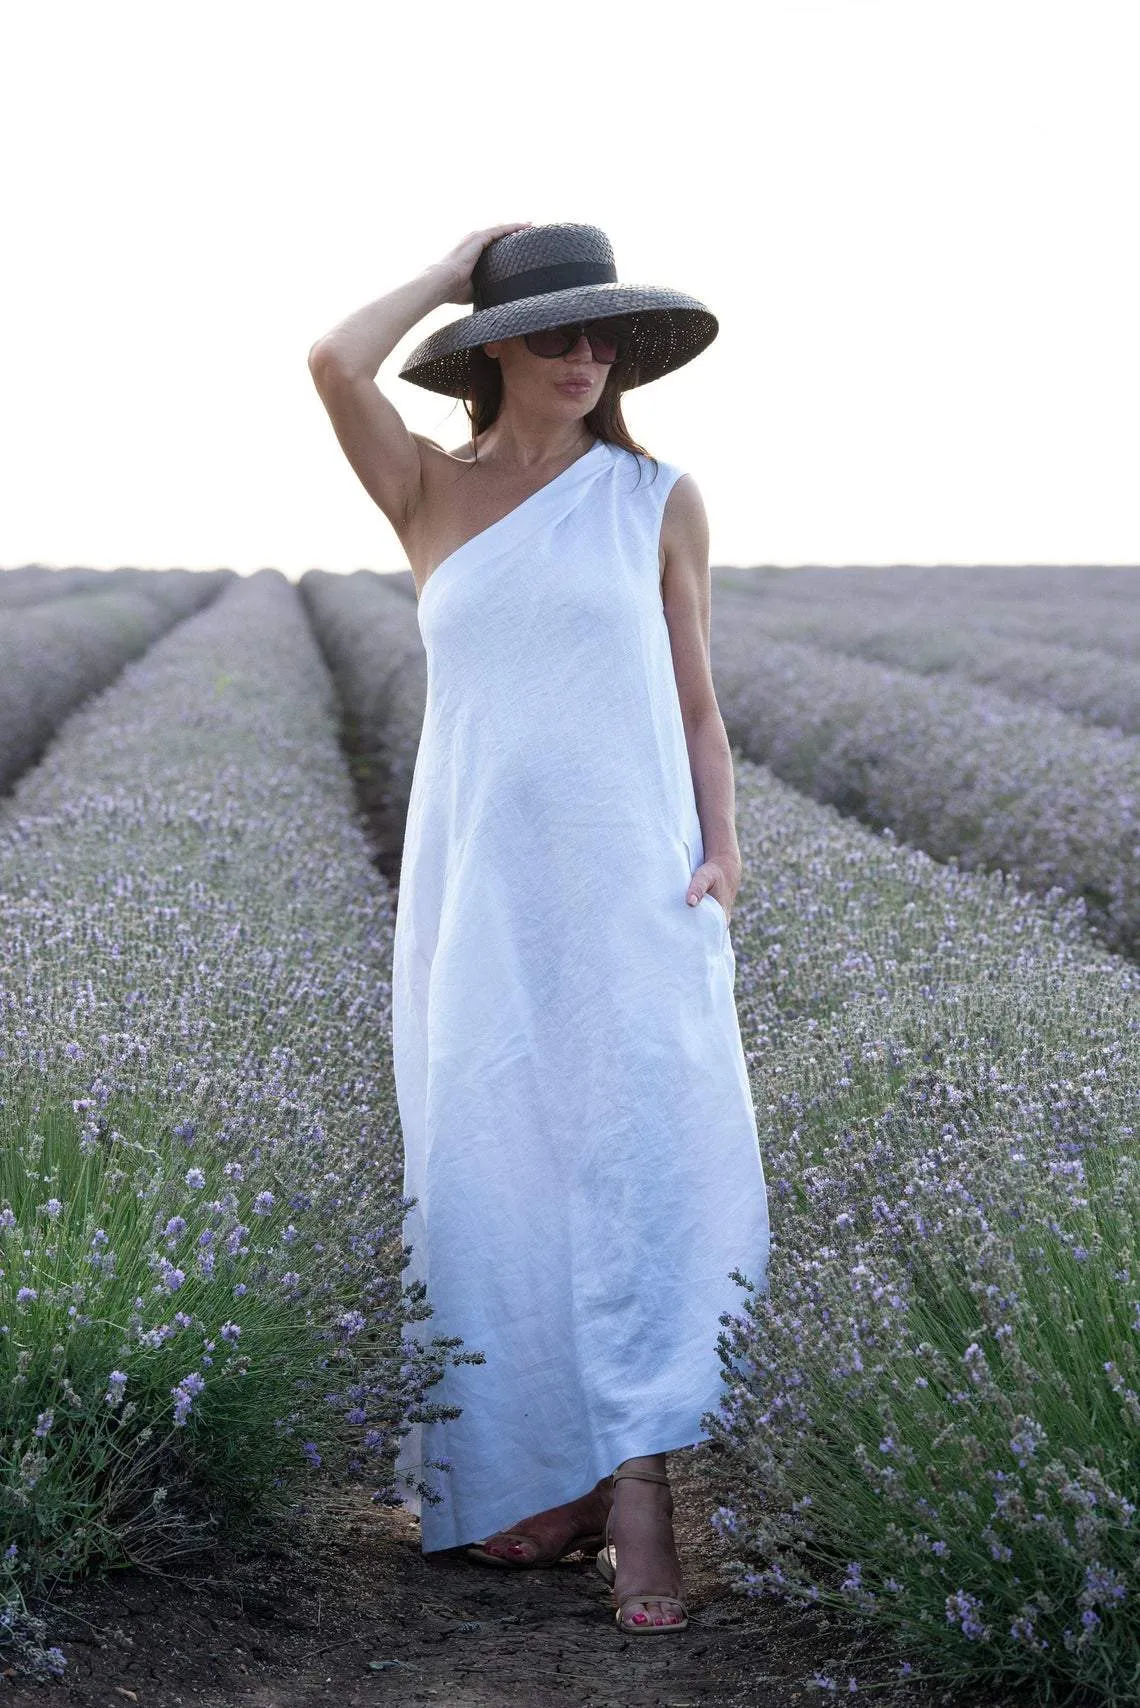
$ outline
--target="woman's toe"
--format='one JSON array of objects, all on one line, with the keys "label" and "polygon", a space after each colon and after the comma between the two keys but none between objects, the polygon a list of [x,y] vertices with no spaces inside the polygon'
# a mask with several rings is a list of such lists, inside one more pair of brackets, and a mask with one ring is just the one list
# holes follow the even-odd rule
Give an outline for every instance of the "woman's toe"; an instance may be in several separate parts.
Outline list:
[{"label": "woman's toe", "polygon": [[492,1538],[484,1546],[484,1550],[501,1558],[518,1559],[524,1559],[533,1558],[538,1548],[532,1550],[524,1543],[516,1539],[509,1540]]},{"label": "woman's toe", "polygon": [[652,1610],[653,1624],[679,1624],[681,1616],[673,1604],[655,1600],[647,1604]]}]

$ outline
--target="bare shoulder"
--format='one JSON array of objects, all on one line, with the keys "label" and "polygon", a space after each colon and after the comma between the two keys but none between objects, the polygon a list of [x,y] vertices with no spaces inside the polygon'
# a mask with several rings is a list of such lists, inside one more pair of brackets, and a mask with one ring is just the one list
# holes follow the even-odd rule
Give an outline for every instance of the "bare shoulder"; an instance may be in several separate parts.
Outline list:
[{"label": "bare shoulder", "polygon": [[419,433],[412,433],[411,436],[419,448],[421,461],[425,476],[435,473],[445,474],[455,469],[457,465],[473,463],[470,444],[467,442],[453,450],[448,450],[437,441]]},{"label": "bare shoulder", "polygon": [[694,476],[689,473],[681,473],[674,482],[667,497],[663,515],[663,526],[681,534],[693,526],[707,525],[707,514],[700,489]]},{"label": "bare shoulder", "polygon": [[399,536],[412,569],[417,588],[421,588],[437,562],[464,533],[464,495],[454,490],[465,469],[473,465],[469,442],[451,452],[425,434],[412,433],[419,453],[421,469],[419,503],[408,516]]},{"label": "bare shoulder", "polygon": [[699,487],[693,474],[683,473],[675,480],[667,497],[662,517],[660,541],[660,567],[663,580],[672,572],[671,579],[676,580],[680,575],[699,578],[708,574],[709,527],[707,513]]},{"label": "bare shoulder", "polygon": [[716,710],[710,658],[711,594],[708,520],[699,487],[691,473],[678,476],[667,496],[663,513],[661,553],[662,603],[668,630],[682,714],[687,731]]},{"label": "bare shoulder", "polygon": [[449,463],[472,460],[470,441],[465,441],[454,449],[449,450],[437,441],[423,434],[414,432],[410,435],[429,457],[433,452],[436,459]]},{"label": "bare shoulder", "polygon": [[437,441],[417,432],[412,432],[410,436],[416,443],[420,451],[421,463],[426,471],[434,465],[454,461],[453,456]]},{"label": "bare shoulder", "polygon": [[420,505],[410,518],[413,528],[422,527],[426,520],[429,527],[437,505],[439,493],[455,475],[464,460],[460,454],[450,452],[436,441],[418,432],[410,434],[418,447],[421,469]]}]

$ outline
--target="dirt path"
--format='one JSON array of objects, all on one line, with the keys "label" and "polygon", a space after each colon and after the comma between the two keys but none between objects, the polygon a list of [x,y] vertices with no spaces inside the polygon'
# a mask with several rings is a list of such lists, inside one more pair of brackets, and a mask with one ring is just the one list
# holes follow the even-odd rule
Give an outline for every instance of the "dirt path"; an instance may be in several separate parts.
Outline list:
[{"label": "dirt path", "polygon": [[[424,1558],[417,1521],[403,1511],[370,1506],[365,1491],[343,1493],[273,1531],[272,1543],[253,1553],[200,1558],[161,1578],[133,1571],[59,1593],[50,1636],[68,1655],[68,1680],[41,1686],[0,1678],[0,1703],[64,1708],[309,1708],[313,1705],[484,1708],[787,1708],[828,1700],[805,1683],[816,1667],[836,1678],[837,1694],[847,1694],[848,1675],[866,1678],[871,1648],[827,1615],[734,1596],[716,1572],[716,1544],[688,1452],[669,1455],[678,1543],[690,1598],[690,1627],[674,1637],[624,1637],[614,1627],[608,1589],[592,1563],[581,1558],[551,1568],[519,1572],[480,1567],[459,1550]],[[993,1692],[973,1698],[901,1689],[869,1699],[909,1707],[1000,1708]]]}]

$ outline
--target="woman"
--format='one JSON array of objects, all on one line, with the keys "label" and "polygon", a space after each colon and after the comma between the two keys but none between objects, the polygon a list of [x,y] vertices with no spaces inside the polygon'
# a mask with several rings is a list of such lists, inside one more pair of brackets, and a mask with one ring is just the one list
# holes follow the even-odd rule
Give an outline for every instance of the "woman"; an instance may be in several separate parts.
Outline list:
[{"label": "woman", "polygon": [[[396,531],[411,563],[428,666],[427,701],[408,810],[394,940],[392,1046],[405,1155],[407,1280],[424,1283],[433,1333],[459,1337],[476,1357],[448,1367],[441,1404],[452,1414],[413,1424],[397,1461],[428,1552],[463,1545],[484,1564],[533,1568],[594,1546],[623,1632],[674,1632],[687,1624],[665,1453],[706,1439],[700,1419],[719,1402],[718,1318],[739,1304],[731,1271],[766,1285],[767,1198],[736,1011],[729,917],[740,878],[731,755],[707,659],[710,592],[705,513],[694,479],[635,446],[621,417],[621,393],[688,362],[716,337],[717,321],[696,299],[662,287],[619,284],[609,241],[595,226],[511,224],[471,233],[442,261],[343,322],[310,351],[309,366],[347,458]],[[423,339],[400,371],[411,382],[466,401],[472,441],[451,452],[409,431],[373,382],[381,362],[421,317],[446,302],[473,302],[474,312]],[[441,1489],[424,1480],[427,1467],[445,1472]]]}]

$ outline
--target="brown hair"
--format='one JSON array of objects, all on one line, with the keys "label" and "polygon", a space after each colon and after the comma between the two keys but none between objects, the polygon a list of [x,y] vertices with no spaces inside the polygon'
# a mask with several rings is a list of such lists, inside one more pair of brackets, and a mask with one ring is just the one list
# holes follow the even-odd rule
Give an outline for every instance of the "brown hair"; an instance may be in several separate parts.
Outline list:
[{"label": "brown hair", "polygon": [[[596,404],[584,417],[585,424],[595,437],[633,453],[647,456],[657,470],[657,460],[633,439],[624,420],[621,407],[622,393],[636,373],[636,349],[624,360],[611,365],[601,394]],[[503,392],[500,362],[487,355],[482,346],[475,346],[469,351],[471,387],[462,399],[470,423],[473,458],[477,461],[476,437],[487,431],[500,413]]]}]

